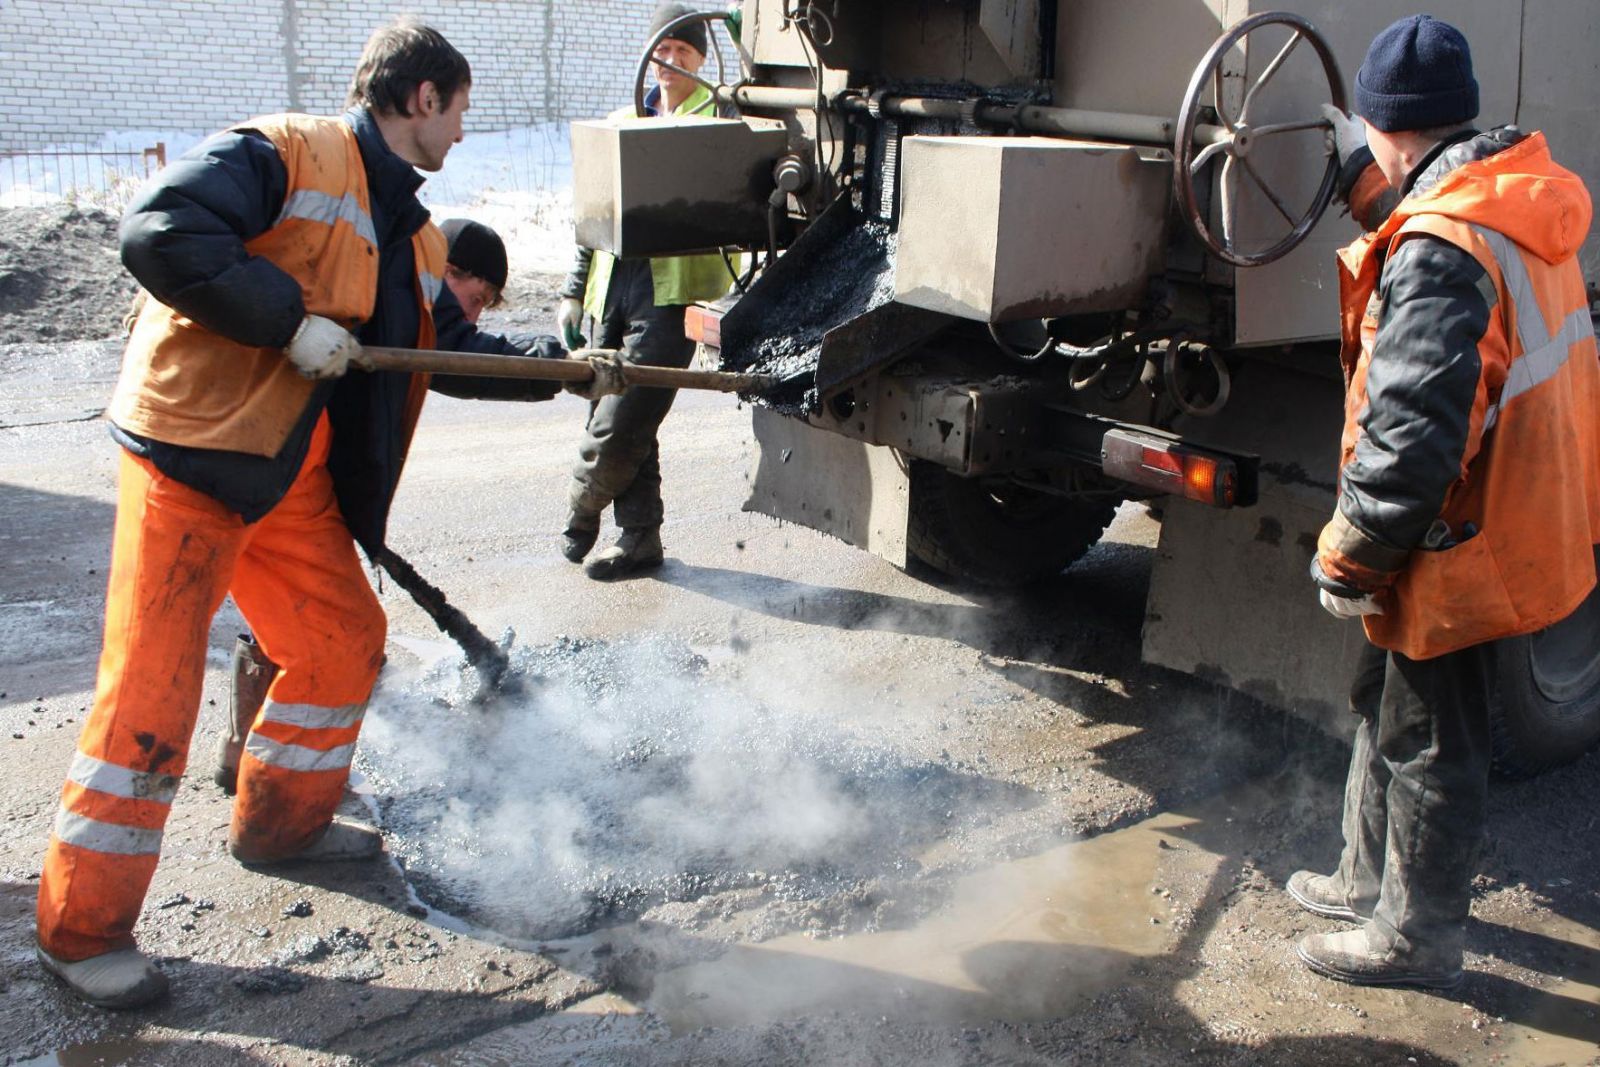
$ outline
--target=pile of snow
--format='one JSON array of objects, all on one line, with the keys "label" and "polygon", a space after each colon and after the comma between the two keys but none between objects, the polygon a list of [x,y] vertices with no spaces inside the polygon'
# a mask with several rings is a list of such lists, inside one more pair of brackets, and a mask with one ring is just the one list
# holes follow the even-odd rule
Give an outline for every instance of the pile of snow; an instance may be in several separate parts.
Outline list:
[{"label": "pile of snow", "polygon": [[[504,131],[470,134],[452,150],[442,171],[430,176],[420,195],[438,220],[466,216],[494,227],[507,241],[513,273],[563,273],[569,265],[572,245],[571,160],[567,126],[563,123],[546,123]],[[170,161],[203,139],[207,132],[136,130],[111,132],[92,143],[54,145],[28,157],[0,155],[0,208],[43,207],[65,202],[119,211],[144,176],[138,154],[161,143]],[[124,159],[96,161],[63,157],[53,160],[42,152],[124,152]]]},{"label": "pile of snow", "polygon": [[441,172],[428,178],[419,195],[437,221],[465,216],[493,227],[507,243],[511,275],[564,273],[571,264],[573,242],[572,167],[567,125],[550,123],[492,133],[470,134],[451,151]]}]

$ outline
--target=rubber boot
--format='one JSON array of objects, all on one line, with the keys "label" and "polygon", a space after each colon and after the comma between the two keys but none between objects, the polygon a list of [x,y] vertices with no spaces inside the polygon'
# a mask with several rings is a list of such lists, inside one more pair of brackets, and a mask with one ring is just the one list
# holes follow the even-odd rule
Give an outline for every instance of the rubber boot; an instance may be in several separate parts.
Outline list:
[{"label": "rubber boot", "polygon": [[565,529],[562,533],[562,554],[571,563],[581,563],[597,541],[600,525],[600,514],[574,510],[569,513]]},{"label": "rubber boot", "polygon": [[228,722],[218,752],[218,765],[214,773],[214,780],[230,797],[236,791],[239,762],[250,728],[264,701],[269,688],[279,668],[268,659],[250,634],[242,634],[236,642],[233,659]]},{"label": "rubber boot", "polygon": [[134,948],[121,949],[79,961],[59,960],[40,947],[35,951],[42,967],[64,983],[80,998],[91,1005],[112,1010],[140,1007],[161,998],[168,991],[168,979],[144,955]]},{"label": "rubber boot", "polygon": [[586,574],[592,579],[603,581],[615,580],[640,571],[660,566],[664,557],[658,526],[625,528],[617,543],[590,560],[585,569]]}]

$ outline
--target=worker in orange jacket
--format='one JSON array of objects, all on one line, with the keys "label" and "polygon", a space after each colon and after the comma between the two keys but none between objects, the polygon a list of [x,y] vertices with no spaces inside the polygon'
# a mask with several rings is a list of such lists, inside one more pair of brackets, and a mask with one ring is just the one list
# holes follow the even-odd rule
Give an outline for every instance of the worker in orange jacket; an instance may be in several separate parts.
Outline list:
[{"label": "worker in orange jacket", "polygon": [[[281,115],[252,120],[203,142],[146,184],[122,220],[122,261],[149,294],[133,328],[108,416],[122,455],[104,640],[94,704],[79,740],[44,861],[37,908],[38,960],[86,1001],[109,1008],[133,1007],[161,996],[167,979],[135,946],[132,932],[157,863],[164,825],[183,773],[201,696],[210,620],[230,593],[277,671],[245,742],[228,841],[233,856],[248,864],[369,857],[382,846],[372,829],[334,821],[365,707],[383,658],[387,623],[355,552],[382,549],[390,503],[426,391],[533,401],[554,395],[554,385],[362,371],[351,366],[364,343],[518,354],[560,355],[553,338],[517,344],[475,331],[446,285],[446,240],[415,196],[423,171],[437,171],[461,134],[472,82],[468,61],[435,30],[404,19],[378,30],[365,47],[344,117]],[[619,377],[598,372],[588,397],[622,389]]]},{"label": "worker in orange jacket", "polygon": [[1453,26],[1419,14],[1399,21],[1375,37],[1355,81],[1356,119],[1327,108],[1350,210],[1368,233],[1340,253],[1343,359],[1347,388],[1337,510],[1322,532],[1312,570],[1324,606],[1338,618],[1362,618],[1369,644],[1351,694],[1359,723],[1346,790],[1343,855],[1334,875],[1296,872],[1286,889],[1308,911],[1360,925],[1302,939],[1298,954],[1315,972],[1347,982],[1447,987],[1460,982],[1470,883],[1482,832],[1490,763],[1488,648],[1497,639],[1532,632],[1569,616],[1596,584],[1595,545],[1600,542],[1600,366],[1577,254],[1588,233],[1592,203],[1580,179],[1554,162],[1543,135],[1504,127],[1482,134],[1471,127],[1479,100],[1467,42]]}]

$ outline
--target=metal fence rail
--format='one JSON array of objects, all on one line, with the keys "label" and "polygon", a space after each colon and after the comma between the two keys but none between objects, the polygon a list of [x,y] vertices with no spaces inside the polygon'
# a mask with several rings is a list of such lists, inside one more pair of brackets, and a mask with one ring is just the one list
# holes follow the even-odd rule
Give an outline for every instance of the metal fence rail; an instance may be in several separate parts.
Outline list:
[{"label": "metal fence rail", "polygon": [[0,155],[0,208],[31,206],[61,199],[88,201],[101,206],[121,208],[143,180],[166,164],[166,147],[163,141],[150,147],[117,151],[99,151],[67,149],[34,151]]}]

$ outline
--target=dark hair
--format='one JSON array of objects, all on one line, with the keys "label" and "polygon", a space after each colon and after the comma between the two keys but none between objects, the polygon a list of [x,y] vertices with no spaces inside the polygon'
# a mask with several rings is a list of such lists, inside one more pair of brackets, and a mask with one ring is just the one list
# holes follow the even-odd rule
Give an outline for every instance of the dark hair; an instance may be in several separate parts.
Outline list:
[{"label": "dark hair", "polygon": [[458,89],[471,83],[471,70],[467,59],[437,31],[413,19],[402,17],[376,30],[367,42],[349,89],[347,107],[363,106],[376,113],[410,116],[407,101],[420,84],[431,81],[438,90],[447,107]]}]

